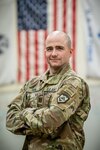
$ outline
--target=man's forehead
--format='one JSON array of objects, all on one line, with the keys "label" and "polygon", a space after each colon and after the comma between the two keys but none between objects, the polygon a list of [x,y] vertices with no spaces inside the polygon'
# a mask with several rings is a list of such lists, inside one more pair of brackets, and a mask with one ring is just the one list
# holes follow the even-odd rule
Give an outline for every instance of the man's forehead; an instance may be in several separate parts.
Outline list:
[{"label": "man's forehead", "polygon": [[46,42],[46,46],[64,46],[66,44],[66,40],[62,38],[58,37],[56,38],[49,38]]},{"label": "man's forehead", "polygon": [[52,39],[58,39],[62,37],[63,38],[65,38],[65,34],[61,32],[62,33],[58,32],[54,32],[52,33],[47,36],[47,40]]}]

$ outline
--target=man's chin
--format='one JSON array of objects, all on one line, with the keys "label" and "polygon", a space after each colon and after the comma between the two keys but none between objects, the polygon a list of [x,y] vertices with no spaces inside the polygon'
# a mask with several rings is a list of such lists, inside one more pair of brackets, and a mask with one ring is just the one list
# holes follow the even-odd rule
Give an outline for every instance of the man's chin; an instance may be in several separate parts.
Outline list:
[{"label": "man's chin", "polygon": [[58,65],[50,65],[50,67],[56,70],[62,67]]}]

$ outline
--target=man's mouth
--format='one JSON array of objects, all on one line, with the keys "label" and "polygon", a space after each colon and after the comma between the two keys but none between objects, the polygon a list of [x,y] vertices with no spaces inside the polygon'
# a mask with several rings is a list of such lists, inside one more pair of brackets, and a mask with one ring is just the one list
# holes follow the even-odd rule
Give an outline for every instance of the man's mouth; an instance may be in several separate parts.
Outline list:
[{"label": "man's mouth", "polygon": [[53,61],[57,61],[57,59],[50,59]]}]

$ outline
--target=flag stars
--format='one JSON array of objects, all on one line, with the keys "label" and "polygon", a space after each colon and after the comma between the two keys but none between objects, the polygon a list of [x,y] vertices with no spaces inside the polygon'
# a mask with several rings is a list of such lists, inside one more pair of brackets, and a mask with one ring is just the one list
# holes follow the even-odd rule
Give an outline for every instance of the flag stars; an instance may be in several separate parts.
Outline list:
[{"label": "flag stars", "polygon": [[35,1],[29,0],[26,1],[22,0],[23,1],[18,0],[18,26],[19,30],[25,29],[26,30],[32,29],[35,30],[44,29],[44,31],[47,27],[47,1],[45,0],[33,0]]}]

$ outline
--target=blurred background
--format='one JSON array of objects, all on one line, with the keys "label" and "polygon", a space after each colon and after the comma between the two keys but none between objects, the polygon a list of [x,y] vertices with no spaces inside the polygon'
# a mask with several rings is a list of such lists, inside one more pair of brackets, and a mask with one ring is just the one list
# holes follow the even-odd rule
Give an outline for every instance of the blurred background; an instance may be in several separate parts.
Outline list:
[{"label": "blurred background", "polygon": [[66,32],[70,35],[72,42],[73,54],[70,62],[72,67],[80,76],[86,80],[89,85],[90,89],[91,105],[91,110],[88,118],[84,126],[86,141],[85,145],[84,150],[100,150],[100,133],[99,129],[100,125],[100,119],[99,115],[100,109],[100,73],[99,69],[100,63],[100,19],[99,14],[100,0],[62,0],[0,0],[0,150],[21,150],[25,137],[21,136],[15,135],[6,130],[6,113],[8,109],[7,106],[18,93],[23,84],[34,76],[41,74],[47,69],[47,66],[44,53],[44,49],[45,39],[48,33],[55,30],[61,30]]}]

